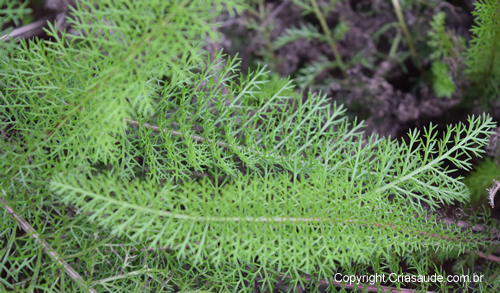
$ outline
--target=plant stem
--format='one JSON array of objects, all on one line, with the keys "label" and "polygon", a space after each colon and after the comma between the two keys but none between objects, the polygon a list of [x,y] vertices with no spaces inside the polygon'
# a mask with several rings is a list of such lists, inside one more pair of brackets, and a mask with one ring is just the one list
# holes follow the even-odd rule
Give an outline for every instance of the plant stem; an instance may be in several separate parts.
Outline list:
[{"label": "plant stem", "polygon": [[416,64],[419,70],[422,72],[423,70],[419,61],[419,59],[417,53],[415,49],[405,21],[403,16],[399,2],[399,0],[391,0],[394,7],[395,12],[398,19],[399,24],[403,32],[403,33],[408,41],[410,52],[413,57]]},{"label": "plant stem", "polygon": [[143,269],[136,271],[129,272],[125,274],[122,274],[110,277],[92,282],[94,284],[105,284],[105,283],[114,281],[120,279],[126,278],[130,276],[135,276],[144,274],[151,270],[152,269],[147,268],[143,268]]},{"label": "plant stem", "polygon": [[270,33],[267,24],[271,18],[272,17],[268,17],[264,20],[265,13],[265,9],[264,4],[265,6],[264,0],[261,0],[259,5],[260,19],[263,22],[261,26],[261,29],[265,39],[266,45],[271,57],[274,68],[273,68],[276,72],[278,68],[278,63],[275,56],[273,48],[271,44]]},{"label": "plant stem", "polygon": [[[45,240],[41,239],[39,234],[37,234],[34,228],[26,221],[17,214],[15,213],[13,209],[9,204],[4,197],[0,198],[0,203],[4,206],[2,206],[6,211],[9,214],[17,221],[19,225],[27,234],[35,239],[37,243],[41,244],[44,251],[50,258],[64,268],[64,270],[72,280],[76,282],[80,288],[90,293],[96,293],[98,292],[86,285],[86,281],[82,278],[80,274],[73,269]],[[5,190],[2,190],[5,197],[6,195]]]},{"label": "plant stem", "polygon": [[470,252],[475,253],[480,257],[491,261],[500,262],[500,257],[495,256],[491,254],[486,254],[482,252],[478,251],[472,251]]},{"label": "plant stem", "polygon": [[347,78],[347,75],[345,70],[345,66],[338,50],[336,44],[331,35],[331,33],[329,29],[325,19],[319,8],[317,3],[316,0],[310,0],[313,7],[316,15],[319,21],[326,36],[328,43],[330,46],[333,52],[344,77]]}]

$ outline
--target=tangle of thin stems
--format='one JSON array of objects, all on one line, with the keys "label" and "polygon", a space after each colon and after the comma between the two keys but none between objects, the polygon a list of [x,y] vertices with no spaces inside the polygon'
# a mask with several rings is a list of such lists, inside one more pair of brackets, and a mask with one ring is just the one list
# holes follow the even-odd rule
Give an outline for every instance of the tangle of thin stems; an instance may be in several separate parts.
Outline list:
[{"label": "tangle of thin stems", "polygon": [[77,283],[79,287],[85,290],[90,293],[98,293],[93,289],[88,287],[85,281],[80,274],[69,265],[45,240],[41,239],[40,235],[35,230],[29,223],[16,213],[14,211],[5,198],[6,192],[2,190],[4,197],[0,198],[0,202],[5,211],[15,219],[19,225],[29,236],[34,238],[37,243],[41,244],[45,253],[54,261],[61,266],[71,279]]}]

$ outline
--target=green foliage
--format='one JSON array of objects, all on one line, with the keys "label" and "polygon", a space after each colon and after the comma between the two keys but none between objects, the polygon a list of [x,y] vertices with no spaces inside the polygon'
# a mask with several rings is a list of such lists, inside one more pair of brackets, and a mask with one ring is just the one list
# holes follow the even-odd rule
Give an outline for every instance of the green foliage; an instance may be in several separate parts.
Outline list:
[{"label": "green foliage", "polygon": [[500,169],[496,163],[490,158],[486,157],[482,162],[474,167],[475,171],[471,172],[463,181],[467,186],[470,191],[471,197],[471,205],[474,206],[485,202],[488,195],[487,188],[491,188],[493,184],[492,178],[493,179],[500,174]]},{"label": "green foliage", "polygon": [[[349,28],[348,23],[344,22],[340,22],[334,29],[333,34],[330,30],[326,22],[326,15],[333,7],[336,1],[331,1],[330,6],[325,10],[319,6],[316,0],[305,1],[301,0],[295,0],[292,2],[302,8],[302,14],[308,14],[313,12],[320,23],[323,32],[321,32],[314,26],[309,24],[305,25],[301,24],[299,29],[294,28],[285,30],[287,35],[279,37],[274,43],[274,48],[277,49],[290,42],[296,41],[301,38],[305,38],[309,40],[316,38],[327,43],[335,56],[335,62],[327,63],[332,65],[332,68],[337,67],[341,70],[344,77],[347,77],[346,69],[347,69],[337,48],[336,42],[342,40],[343,36],[348,32]],[[311,72],[311,74],[306,73],[308,76],[299,75],[299,78],[303,77],[307,80],[314,81],[315,76],[321,75],[321,71]],[[302,84],[301,87],[302,88],[310,84]],[[308,69],[314,69],[314,65]]]},{"label": "green foliage", "polygon": [[[347,121],[344,108],[322,94],[296,94],[289,80],[271,85],[264,67],[244,76],[238,73],[239,60],[219,54],[210,57],[201,49],[208,38],[217,39],[212,20],[223,11],[242,12],[245,1],[145,1],[81,1],[73,16],[77,35],[59,34],[53,26],[48,30],[52,40],[23,42],[13,55],[3,59],[3,67],[11,69],[0,77],[2,83],[10,86],[0,93],[0,127],[4,135],[0,143],[0,190],[3,210],[0,229],[0,263],[2,291],[76,291],[88,287],[97,291],[122,292],[191,290],[240,291],[260,280],[268,288],[285,273],[294,285],[304,281],[303,274],[329,279],[338,271],[370,270],[399,272],[399,256],[420,271],[427,274],[429,257],[419,261],[416,257],[437,250],[441,258],[495,243],[489,232],[479,233],[441,222],[435,212],[441,205],[468,202],[468,189],[443,163],[470,170],[469,156],[480,155],[495,124],[488,116],[470,117],[468,125],[451,125],[440,140],[433,125],[422,133],[411,131],[407,143],[363,134],[361,123]],[[8,209],[27,222],[82,279],[66,274],[59,259],[55,260],[32,235],[19,233],[21,225]]]},{"label": "green foliage", "polygon": [[438,61],[434,61],[431,66],[432,78],[432,85],[437,97],[439,98],[446,97],[450,98],[453,93],[454,93],[455,89],[455,85],[452,78],[449,74],[449,70],[448,66],[444,63]]},{"label": "green foliage", "polygon": [[350,27],[348,22],[342,21],[344,22],[339,22],[339,23],[335,28],[333,34],[333,38],[338,41],[340,41],[344,38],[345,34],[349,31]]},{"label": "green foliage", "polygon": [[5,0],[0,0],[0,25],[1,35],[3,35],[7,32],[3,31],[6,24],[12,21],[16,26],[20,25],[20,21],[23,19],[24,15],[30,12],[31,10],[26,8],[29,2],[25,1],[21,3],[20,2]]},{"label": "green foliage", "polygon": [[427,43],[432,49],[433,53],[429,56],[431,60],[440,60],[453,54],[453,49],[454,45],[450,36],[445,30],[445,12],[441,12],[434,15],[433,19],[430,24],[431,28],[428,33],[429,39]]},{"label": "green foliage", "polygon": [[[15,43],[8,40],[7,36],[12,30],[11,26],[6,26],[12,21],[16,26],[20,25],[26,16],[31,10],[27,8],[28,1],[23,2],[17,1],[4,0],[0,0],[0,42],[5,43],[0,46],[0,61],[10,55],[17,47]],[[2,83],[2,81],[0,78],[0,88],[4,88],[6,85]]]},{"label": "green foliage", "polygon": [[258,105],[262,102],[268,101],[271,98],[276,94],[287,97],[288,96],[296,96],[295,89],[290,85],[291,81],[288,79],[283,79],[277,74],[268,72],[264,75],[259,75],[259,80],[255,80],[263,82],[261,90],[257,93],[255,93],[255,97],[249,97],[246,102],[250,104]]},{"label": "green foliage", "polygon": [[[273,46],[274,49],[278,49],[289,43],[296,41],[300,39],[305,39],[309,41],[316,39],[323,42],[329,42],[333,40],[340,41],[349,30],[349,25],[345,22],[341,22],[335,27],[332,38],[322,33],[314,26],[310,24],[301,24],[299,28],[290,28],[285,30],[285,34],[280,36],[274,41]],[[295,81],[298,86],[303,89],[314,84],[317,77],[326,70],[344,67],[343,63],[339,63],[338,60],[330,61],[324,56],[319,56],[320,61],[314,62],[299,70]],[[321,85],[316,85],[314,89],[322,89]],[[356,62],[360,60],[352,60]]]},{"label": "green foliage", "polygon": [[[277,38],[277,39],[274,43],[274,48],[277,49],[287,44],[295,41],[301,39],[307,39],[309,42],[313,39],[317,39],[324,42],[327,42],[327,37],[323,34],[319,32],[318,28],[317,28],[311,24],[300,24],[299,28],[290,28],[285,30],[285,34]],[[341,22],[335,27],[333,37],[336,40],[341,40],[348,31],[350,26],[345,22]]]},{"label": "green foliage", "polygon": [[311,24],[301,24],[299,28],[290,28],[285,30],[285,35],[280,36],[274,43],[274,48],[277,49],[289,43],[297,40],[303,38],[307,39],[309,41],[313,39],[318,39],[326,42],[326,38],[323,34],[319,32],[318,28],[317,28]]},{"label": "green foliage", "polygon": [[464,42],[463,38],[453,36],[453,34],[445,30],[445,12],[441,12],[436,14],[430,24],[431,28],[428,33],[428,38],[427,45],[431,48],[432,52],[429,56],[431,61],[432,87],[438,98],[446,97],[450,98],[455,91],[455,85],[448,66],[444,61],[449,58],[456,60],[459,56],[459,52],[464,46]]},{"label": "green foliage", "polygon": [[500,81],[500,4],[497,0],[479,0],[473,3],[477,7],[473,13],[475,17],[476,25],[472,27],[471,31],[473,35],[470,42],[470,46],[465,55],[467,68],[466,73],[475,86],[476,94],[478,91],[487,99],[489,99],[500,96],[500,91],[499,89]]},{"label": "green foliage", "polygon": [[[464,168],[470,165],[456,159],[476,138],[474,133],[483,133],[491,124],[484,118],[472,119],[470,129],[458,126],[445,135],[450,139],[465,134],[464,141],[451,148],[446,147],[447,141],[440,142],[440,148],[434,148],[432,130],[425,137],[429,145],[415,146],[415,152],[423,151],[428,157],[434,150],[440,153],[436,158],[426,158],[409,151],[410,145],[394,146],[384,139],[374,139],[363,147],[357,131],[348,131],[346,121],[338,116],[343,112],[336,110],[328,121],[320,107],[323,98],[310,96],[306,105],[297,104],[298,113],[282,113],[283,117],[295,118],[287,137],[274,138],[288,126],[258,127],[259,132],[268,137],[268,147],[259,147],[261,153],[238,149],[232,142],[224,161],[221,154],[214,153],[216,161],[204,152],[220,152],[215,145],[206,144],[200,147],[197,164],[216,165],[235,178],[222,187],[215,187],[207,180],[179,185],[166,183],[159,187],[153,182],[124,182],[119,175],[87,177],[73,173],[63,173],[52,180],[51,189],[67,203],[75,203],[83,212],[93,214],[89,219],[119,234],[126,233],[131,239],[144,241],[148,246],[178,247],[180,256],[191,255],[195,264],[211,254],[216,264],[241,260],[249,263],[257,254],[263,267],[278,266],[278,270],[299,269],[310,274],[318,265],[321,271],[331,269],[334,263],[367,262],[372,255],[383,256],[395,251],[403,252],[430,248],[437,244],[445,250],[456,248],[462,250],[469,246],[436,239],[423,245],[428,236],[416,235],[404,237],[404,242],[394,242],[394,235],[390,231],[373,225],[375,220],[381,226],[394,225],[399,231],[426,224],[422,219],[415,218],[414,213],[427,214],[426,205],[431,211],[440,203],[463,202],[468,199],[465,187],[458,181],[446,176],[449,171],[440,168],[440,162],[446,157]],[[237,172],[228,155],[237,153],[241,160],[249,162],[248,169],[258,162],[262,168],[246,175]],[[337,128],[338,132],[314,130],[308,127],[296,127],[310,119],[326,122],[325,127]],[[456,229],[436,226],[433,231],[441,235],[460,235]],[[171,144],[167,134],[161,136],[146,136],[154,143]],[[190,142],[186,141],[186,146],[176,152],[188,154]],[[376,163],[373,169],[366,169],[371,156]],[[354,156],[336,155],[340,148]],[[289,171],[291,175],[279,171],[273,163]],[[391,193],[397,196],[391,203],[386,200]],[[389,159],[405,153],[401,161]],[[349,247],[349,253],[339,253],[344,247]],[[411,135],[415,143],[418,136],[415,131]],[[168,160],[178,154],[166,154]],[[301,113],[308,108],[311,112]]]}]

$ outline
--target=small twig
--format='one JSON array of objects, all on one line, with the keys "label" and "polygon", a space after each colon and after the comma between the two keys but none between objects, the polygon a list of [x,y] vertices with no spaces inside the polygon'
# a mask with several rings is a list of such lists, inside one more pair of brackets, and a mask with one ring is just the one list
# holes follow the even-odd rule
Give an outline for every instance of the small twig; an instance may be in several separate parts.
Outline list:
[{"label": "small twig", "polygon": [[477,251],[472,251],[470,252],[475,253],[479,256],[483,258],[491,261],[500,262],[500,257],[495,256],[491,254],[486,255],[485,253]]},{"label": "small twig", "polygon": [[14,211],[5,198],[6,194],[5,190],[2,190],[4,197],[0,199],[0,203],[2,203],[5,210],[9,214],[16,220],[20,226],[27,234],[35,239],[37,243],[41,244],[43,248],[44,252],[48,254],[50,258],[64,268],[64,270],[72,280],[76,282],[80,288],[85,288],[85,290],[91,293],[98,293],[93,289],[88,287],[85,280],[65,261],[59,255],[46,241],[41,239],[39,234],[37,234],[34,228],[26,221],[17,214]]},{"label": "small twig", "polygon": [[173,270],[169,277],[164,280],[161,285],[160,288],[163,288],[166,283],[173,277],[174,273],[174,272]]},{"label": "small twig", "polygon": [[442,2],[441,2],[433,9],[436,11],[442,11],[443,6],[449,8],[450,12],[452,13],[455,18],[456,19],[460,19],[460,17],[457,13],[456,10],[462,11],[460,7],[457,7],[448,2],[444,1]]},{"label": "small twig", "polygon": [[284,9],[289,3],[288,1],[283,1],[282,3],[271,12],[262,24],[262,26],[266,26],[271,20],[272,19]]},{"label": "small twig", "polygon": [[[441,219],[441,221],[447,224],[454,224],[459,227],[466,228],[471,228],[472,231],[477,232],[483,232],[487,230],[483,225],[477,224],[472,226],[468,223],[466,221],[458,220],[460,221],[455,221],[451,219],[447,218],[443,218],[445,219]],[[500,235],[500,231],[497,230],[497,229],[493,229],[490,231],[496,235]]]},{"label": "small twig", "polygon": [[10,33],[6,35],[4,35],[0,37],[0,41],[9,41],[10,38],[29,38],[37,35],[43,33],[43,29],[46,25],[48,21],[52,21],[54,18],[53,14],[48,16],[46,16],[39,20],[32,23],[15,29]]}]

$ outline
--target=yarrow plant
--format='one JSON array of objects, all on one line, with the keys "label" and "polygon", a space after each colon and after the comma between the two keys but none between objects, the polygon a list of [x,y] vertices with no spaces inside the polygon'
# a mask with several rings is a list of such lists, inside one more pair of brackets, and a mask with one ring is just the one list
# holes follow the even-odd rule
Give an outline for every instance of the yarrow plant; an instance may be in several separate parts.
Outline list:
[{"label": "yarrow plant", "polygon": [[500,91],[499,87],[500,83],[500,57],[498,53],[500,48],[500,2],[493,0],[475,1],[476,10],[472,12],[475,17],[476,25],[470,30],[473,34],[470,47],[466,53],[466,64],[467,68],[466,72],[476,89],[489,100],[500,97]]},{"label": "yarrow plant", "polygon": [[343,115],[345,110],[323,94],[296,94],[288,80],[279,88],[266,86],[265,67],[244,75],[238,73],[239,60],[219,53],[212,57],[203,50],[207,40],[217,40],[214,19],[222,13],[242,13],[245,1],[79,1],[70,21],[78,34],[58,33],[54,25],[49,28],[50,40],[23,41],[18,49],[2,59],[2,83],[9,85],[1,90],[0,195],[2,207],[0,286],[4,290],[31,291],[36,290],[105,292],[199,290],[230,291],[253,290],[253,286],[274,287],[277,280],[286,279],[294,288],[323,282],[340,271],[372,269],[380,273],[399,272],[396,256],[405,258],[408,264],[426,275],[428,263],[417,263],[419,255],[446,257],[498,243],[493,230],[468,228],[444,222],[436,211],[444,205],[469,201],[468,189],[444,163],[470,170],[470,156],[480,155],[495,124],[488,116],[470,117],[467,125],[452,125],[439,137],[434,125],[422,132],[411,131],[407,143],[363,134],[362,123],[348,121]]}]

